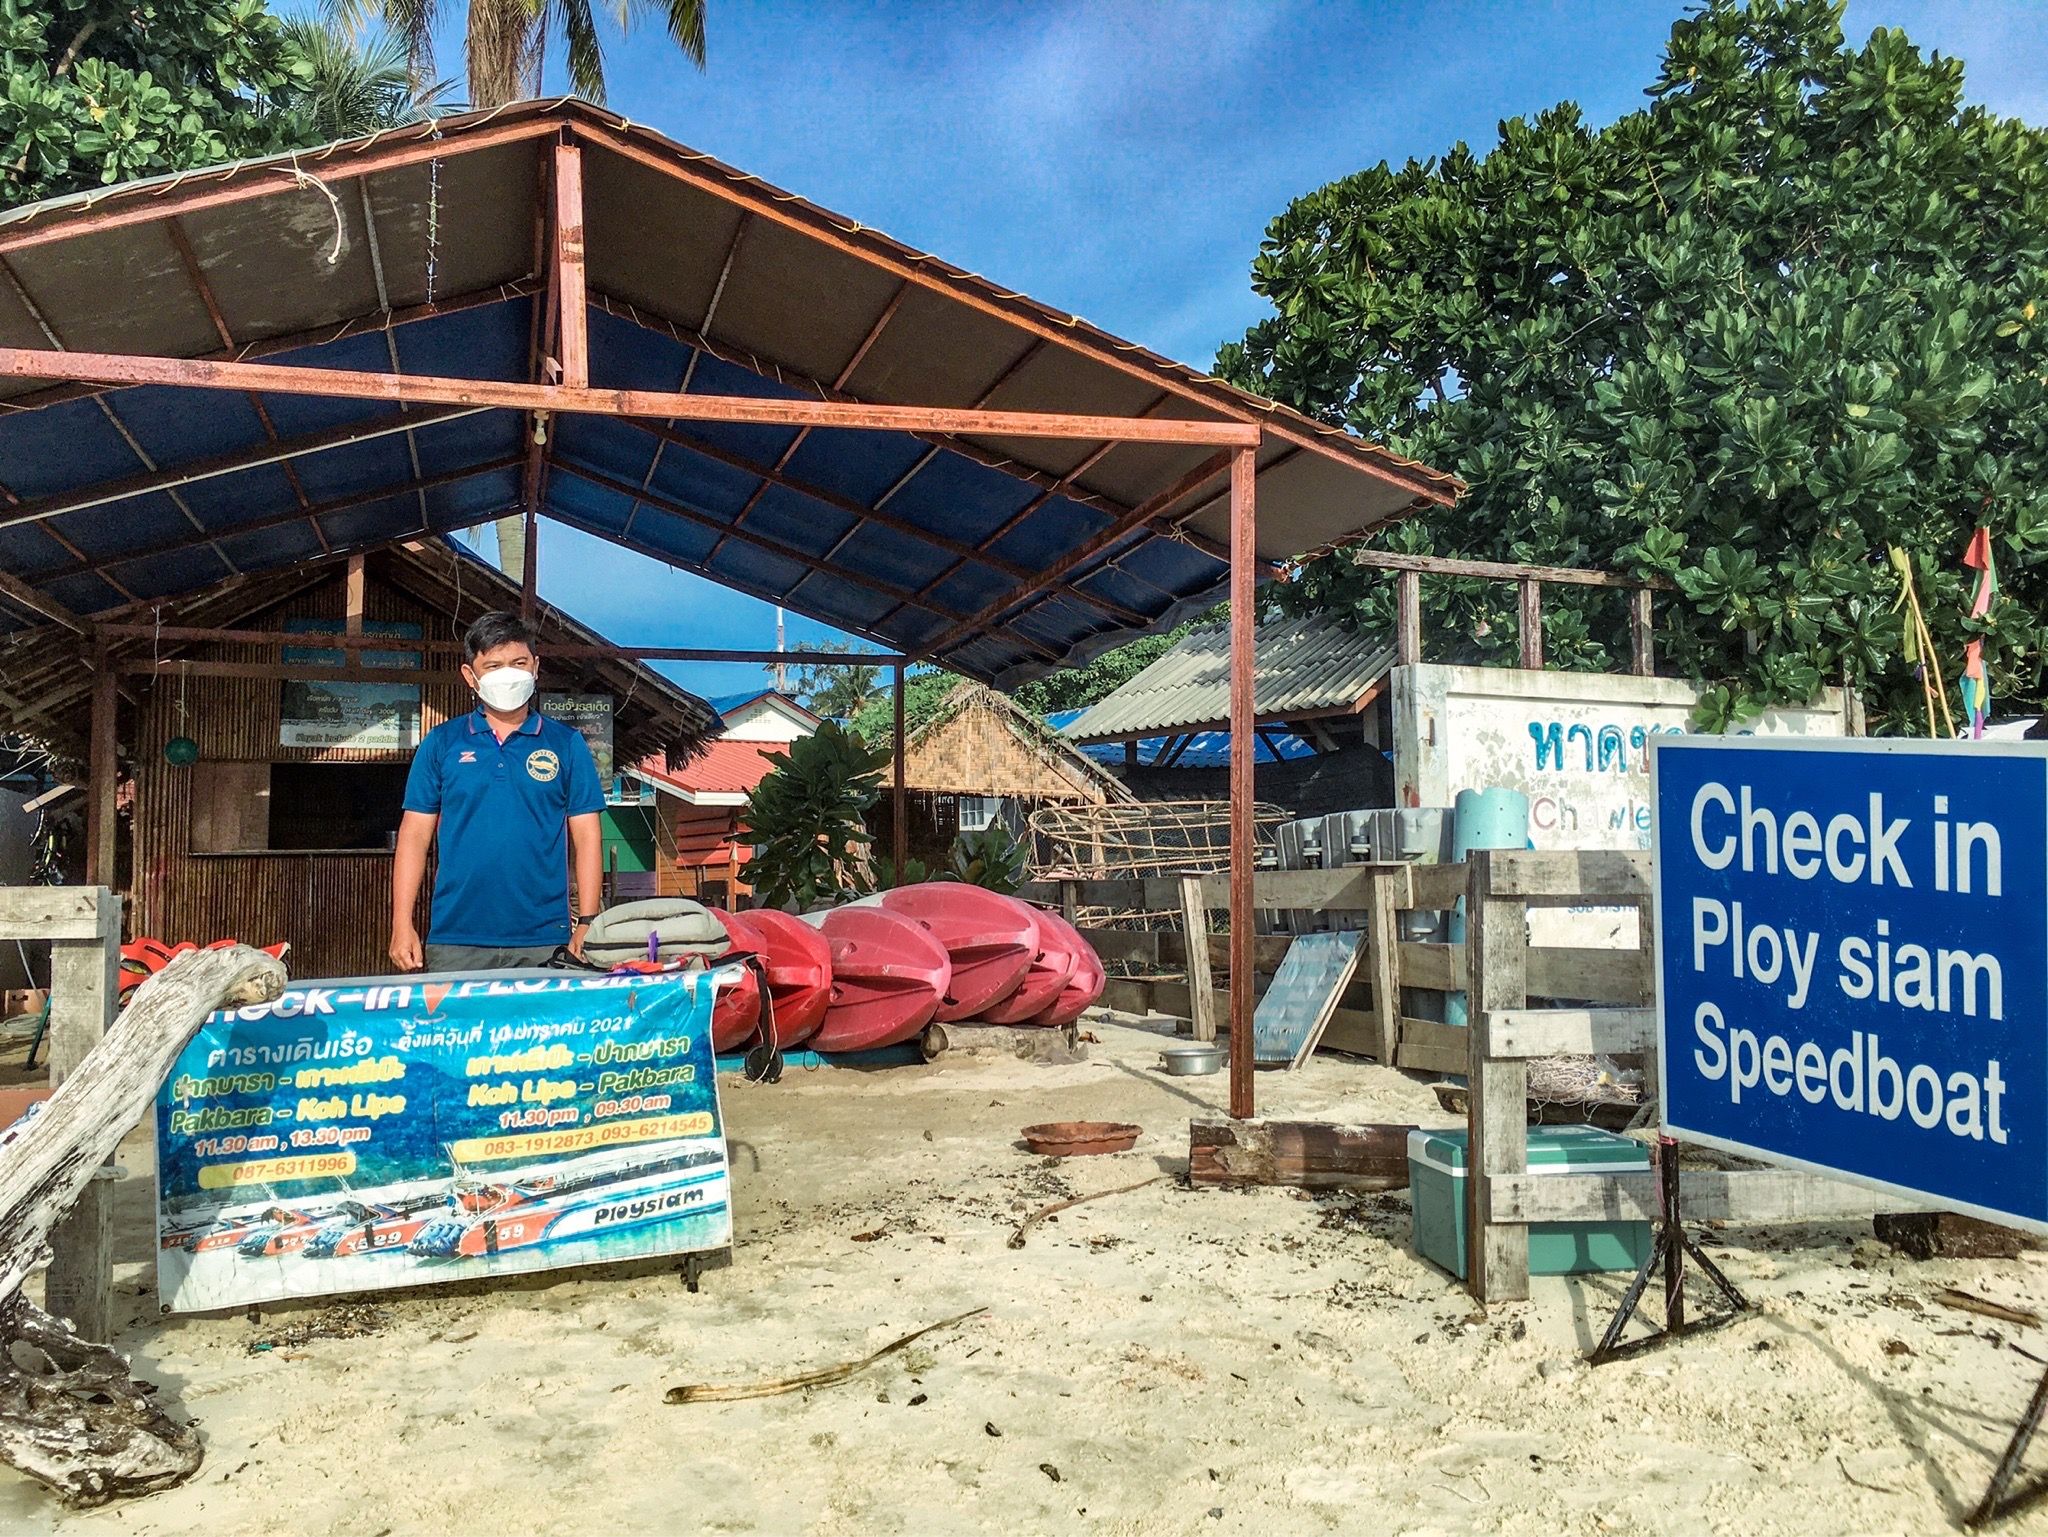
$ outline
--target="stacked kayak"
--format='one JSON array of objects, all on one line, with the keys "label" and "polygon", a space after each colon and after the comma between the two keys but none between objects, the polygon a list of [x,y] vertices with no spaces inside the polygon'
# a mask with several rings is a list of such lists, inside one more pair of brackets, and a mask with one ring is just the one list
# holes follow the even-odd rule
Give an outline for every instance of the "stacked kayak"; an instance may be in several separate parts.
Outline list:
[{"label": "stacked kayak", "polygon": [[898,888],[802,918],[771,909],[713,913],[678,901],[721,926],[730,947],[720,956],[707,944],[697,948],[711,960],[746,962],[736,981],[720,988],[713,1008],[712,1039],[717,1053],[734,1053],[765,1037],[771,1016],[777,1046],[829,1053],[860,1052],[909,1042],[933,1022],[1058,1027],[1070,1025],[1105,990],[1104,968],[1086,939],[1064,919],[1011,897],[959,882],[931,882]]}]

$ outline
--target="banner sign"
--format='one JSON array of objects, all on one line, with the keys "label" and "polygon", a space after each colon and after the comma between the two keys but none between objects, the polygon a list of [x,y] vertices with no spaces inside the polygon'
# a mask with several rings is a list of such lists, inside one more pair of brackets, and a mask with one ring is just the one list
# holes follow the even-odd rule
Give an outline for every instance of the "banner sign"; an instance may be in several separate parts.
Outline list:
[{"label": "banner sign", "polygon": [[1660,1086],[1665,1124],[1675,1137],[1835,1175],[2001,1221],[2048,1231],[2048,748],[2020,744],[1666,738],[1654,747]]},{"label": "banner sign", "polygon": [[730,1247],[729,1184],[709,1024],[714,991],[735,975],[730,969],[649,977],[535,971],[294,983],[275,1002],[215,1012],[183,1051],[158,1095],[159,1297],[170,1311],[202,1311],[282,1298],[374,1290]]},{"label": "banner sign", "polygon": [[579,694],[542,692],[537,702],[542,714],[574,729],[583,736],[592,753],[600,783],[609,791],[615,772],[614,725],[614,701],[610,694]]},{"label": "banner sign", "polygon": [[[396,749],[417,747],[421,738],[421,691],[419,685],[299,678],[281,684],[280,746],[311,748]],[[341,667],[349,659],[342,649],[288,646],[282,652],[283,663]],[[379,668],[419,668],[422,655],[417,651],[396,650],[359,652],[361,666]],[[365,621],[364,634],[417,641],[422,634],[419,624],[397,621]],[[325,619],[291,618],[284,621],[286,630],[314,635],[339,632],[343,626]]]}]

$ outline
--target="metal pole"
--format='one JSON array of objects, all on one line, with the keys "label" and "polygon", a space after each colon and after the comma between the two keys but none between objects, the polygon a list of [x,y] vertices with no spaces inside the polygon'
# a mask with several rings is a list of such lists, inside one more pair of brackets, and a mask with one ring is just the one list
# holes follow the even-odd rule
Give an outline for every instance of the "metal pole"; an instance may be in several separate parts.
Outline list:
[{"label": "metal pole", "polygon": [[905,666],[899,662],[892,667],[893,720],[892,855],[895,879],[900,884],[907,861],[907,809],[905,719]]},{"label": "metal pole", "polygon": [[1254,1114],[1252,1018],[1253,1014],[1254,845],[1253,831],[1255,735],[1254,724],[1256,508],[1255,501],[1256,449],[1244,448],[1231,455],[1230,669],[1229,850],[1229,1031],[1230,1109],[1233,1117],[1244,1120]]}]

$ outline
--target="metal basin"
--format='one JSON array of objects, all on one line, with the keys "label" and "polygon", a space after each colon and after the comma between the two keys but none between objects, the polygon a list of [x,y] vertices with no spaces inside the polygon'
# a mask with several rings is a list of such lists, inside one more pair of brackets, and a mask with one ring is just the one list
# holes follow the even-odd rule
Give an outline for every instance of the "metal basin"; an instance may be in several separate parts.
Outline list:
[{"label": "metal basin", "polygon": [[1224,1055],[1222,1047],[1213,1043],[1164,1049],[1161,1053],[1161,1064],[1164,1071],[1170,1076],[1197,1076],[1214,1074],[1222,1068]]}]

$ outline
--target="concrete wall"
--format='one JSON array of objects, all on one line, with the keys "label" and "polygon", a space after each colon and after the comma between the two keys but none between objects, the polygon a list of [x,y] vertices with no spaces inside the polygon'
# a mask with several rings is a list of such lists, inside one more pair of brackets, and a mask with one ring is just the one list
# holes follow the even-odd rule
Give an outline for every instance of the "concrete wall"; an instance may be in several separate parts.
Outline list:
[{"label": "concrete wall", "polygon": [[[1459,790],[1495,786],[1519,789],[1530,798],[1530,842],[1542,849],[1648,849],[1652,830],[1647,743],[1657,735],[1686,733],[1699,690],[1677,679],[1421,664],[1393,669],[1391,686],[1398,805],[1450,806]],[[1846,696],[1831,688],[1811,708],[1768,712],[1736,734],[1827,736],[1847,735]],[[1539,913],[1543,944],[1633,943],[1633,925],[1580,913],[1570,923]]]}]

